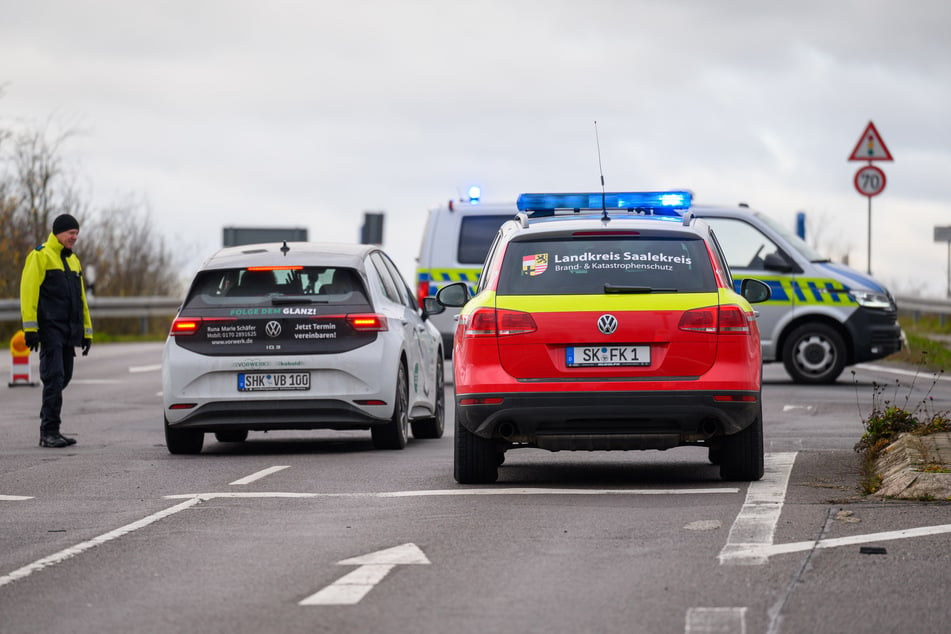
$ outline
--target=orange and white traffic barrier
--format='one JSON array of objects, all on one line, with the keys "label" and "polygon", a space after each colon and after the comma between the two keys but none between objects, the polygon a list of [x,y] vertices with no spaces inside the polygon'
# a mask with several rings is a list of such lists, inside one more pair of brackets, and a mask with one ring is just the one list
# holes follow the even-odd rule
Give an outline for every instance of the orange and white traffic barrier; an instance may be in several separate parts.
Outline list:
[{"label": "orange and white traffic barrier", "polygon": [[31,365],[30,360],[30,350],[27,346],[25,340],[25,335],[23,330],[19,330],[13,336],[10,342],[10,346],[12,358],[11,373],[11,381],[7,384],[11,387],[22,385],[35,386],[36,384],[32,379]]}]

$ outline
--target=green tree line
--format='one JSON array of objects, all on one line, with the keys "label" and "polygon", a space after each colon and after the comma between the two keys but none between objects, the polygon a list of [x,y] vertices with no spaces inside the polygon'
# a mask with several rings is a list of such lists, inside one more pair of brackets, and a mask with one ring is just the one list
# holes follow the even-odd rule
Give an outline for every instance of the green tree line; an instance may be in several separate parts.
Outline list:
[{"label": "green tree line", "polygon": [[[121,200],[103,208],[94,208],[77,184],[80,175],[67,161],[63,149],[75,132],[52,132],[48,126],[18,127],[0,122],[0,298],[17,300],[23,263],[29,251],[47,240],[54,219],[63,212],[73,215],[80,222],[80,238],[75,249],[83,265],[87,284],[92,281],[94,294],[101,297],[176,296],[183,292],[177,262],[165,239],[154,231],[147,202],[130,194]],[[142,334],[143,326],[139,320],[110,319],[94,323],[95,333],[118,335]],[[0,335],[7,337],[19,328],[18,323],[0,324]],[[167,320],[158,320],[144,329],[159,332],[167,327]]]}]

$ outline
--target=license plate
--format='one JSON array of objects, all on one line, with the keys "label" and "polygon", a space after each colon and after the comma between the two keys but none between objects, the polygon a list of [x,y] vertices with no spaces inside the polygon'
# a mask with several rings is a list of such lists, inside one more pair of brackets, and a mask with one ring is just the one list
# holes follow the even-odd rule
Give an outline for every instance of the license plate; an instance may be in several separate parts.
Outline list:
[{"label": "license plate", "polygon": [[310,372],[286,372],[284,373],[238,373],[237,378],[238,391],[297,390],[310,390]]},{"label": "license plate", "polygon": [[636,366],[650,366],[650,345],[614,346],[574,346],[566,348],[566,366],[571,367],[579,367]]}]

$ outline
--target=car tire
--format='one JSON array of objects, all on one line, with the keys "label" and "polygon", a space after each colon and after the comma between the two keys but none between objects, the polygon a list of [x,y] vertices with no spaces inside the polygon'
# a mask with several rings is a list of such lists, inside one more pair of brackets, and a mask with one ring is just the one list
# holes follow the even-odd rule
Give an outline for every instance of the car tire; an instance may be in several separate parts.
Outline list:
[{"label": "car tire", "polygon": [[445,405],[445,382],[443,362],[441,356],[437,356],[434,404],[434,416],[411,422],[413,437],[419,439],[434,439],[441,438],[444,433]]},{"label": "car tire", "polygon": [[755,481],[761,479],[764,473],[764,457],[762,413],[761,409],[751,424],[738,433],[723,437],[718,452],[721,479],[729,481]]},{"label": "car tire", "polygon": [[408,411],[408,380],[405,365],[401,362],[398,368],[393,413],[390,421],[385,424],[379,424],[371,426],[371,434],[373,445],[378,449],[403,449],[407,443],[409,430]]},{"label": "car tire", "polygon": [[454,459],[454,476],[456,481],[461,484],[481,484],[494,483],[498,479],[499,453],[493,441],[479,437],[472,433],[461,424],[457,413],[455,420]]},{"label": "car tire", "polygon": [[795,382],[805,384],[829,384],[835,382],[845,366],[847,350],[843,338],[833,327],[820,323],[808,323],[794,329],[787,338],[783,347],[783,362],[786,370]]},{"label": "car tire", "polygon": [[249,434],[248,430],[226,430],[215,432],[216,441],[223,443],[238,443],[246,441]]},{"label": "car tire", "polygon": [[165,431],[166,445],[169,452],[176,455],[188,455],[199,454],[203,448],[204,432],[186,429],[171,429],[166,418],[165,423]]}]

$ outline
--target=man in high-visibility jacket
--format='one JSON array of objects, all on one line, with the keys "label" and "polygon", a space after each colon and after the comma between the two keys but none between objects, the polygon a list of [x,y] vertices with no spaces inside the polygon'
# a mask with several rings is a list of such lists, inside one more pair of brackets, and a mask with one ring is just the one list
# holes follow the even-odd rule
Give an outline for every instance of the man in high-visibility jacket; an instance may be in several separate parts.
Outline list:
[{"label": "man in high-visibility jacket", "polygon": [[59,448],[75,444],[75,440],[60,433],[63,398],[62,393],[72,378],[76,347],[81,347],[83,356],[88,354],[92,340],[92,328],[79,259],[72,251],[79,234],[79,222],[70,214],[61,214],[54,220],[51,233],[46,242],[29,253],[23,269],[20,290],[21,315],[26,344],[33,351],[40,350],[40,376],[43,387],[39,446]]}]

